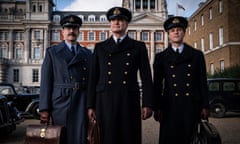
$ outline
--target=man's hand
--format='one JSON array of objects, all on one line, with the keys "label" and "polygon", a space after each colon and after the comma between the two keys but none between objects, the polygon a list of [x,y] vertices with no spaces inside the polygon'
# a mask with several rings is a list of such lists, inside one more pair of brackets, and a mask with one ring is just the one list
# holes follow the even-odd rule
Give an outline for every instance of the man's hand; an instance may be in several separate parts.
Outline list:
[{"label": "man's hand", "polygon": [[209,113],[208,109],[204,108],[203,108],[201,112],[201,118],[205,120],[208,120]]},{"label": "man's hand", "polygon": [[50,121],[50,115],[48,111],[41,111],[40,114],[40,123],[43,123],[44,124]]},{"label": "man's hand", "polygon": [[148,107],[143,107],[142,110],[142,120],[145,120],[151,117],[152,115],[152,109]]},{"label": "man's hand", "polygon": [[88,111],[88,116],[89,120],[96,120],[96,117],[95,110],[91,108],[89,108]]}]

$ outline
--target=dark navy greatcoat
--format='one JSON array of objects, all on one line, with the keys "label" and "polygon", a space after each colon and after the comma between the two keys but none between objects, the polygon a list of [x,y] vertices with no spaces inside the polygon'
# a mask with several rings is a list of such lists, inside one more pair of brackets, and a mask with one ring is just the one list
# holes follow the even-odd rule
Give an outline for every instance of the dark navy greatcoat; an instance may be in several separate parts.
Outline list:
[{"label": "dark navy greatcoat", "polygon": [[86,48],[77,45],[78,53],[74,56],[71,52],[67,47],[63,41],[59,45],[51,47],[47,49],[44,61],[42,65],[41,77],[40,94],[40,111],[46,110],[51,112],[53,119],[54,125],[65,125],[67,129],[68,144],[86,144],[87,132],[86,134],[87,126],[86,92],[90,62],[91,58],[91,51]]},{"label": "dark navy greatcoat", "polygon": [[154,69],[154,90],[155,94],[156,108],[162,112],[162,120],[160,124],[160,144],[173,144],[175,143],[188,144],[195,128],[197,123],[200,119],[201,108],[208,108],[208,95],[205,62],[203,53],[185,44],[182,54],[176,54],[170,45],[166,50],[156,55],[153,67]]},{"label": "dark navy greatcoat", "polygon": [[102,42],[96,44],[93,56],[92,67],[89,80],[88,101],[88,108],[92,108],[96,110],[97,121],[100,126],[101,144],[141,144],[141,106],[139,85],[138,76],[138,71],[141,78],[143,89],[142,102],[142,106],[153,107],[153,89],[151,73],[147,52],[147,50],[144,43],[131,39],[127,35],[119,45],[116,45],[112,37]]}]

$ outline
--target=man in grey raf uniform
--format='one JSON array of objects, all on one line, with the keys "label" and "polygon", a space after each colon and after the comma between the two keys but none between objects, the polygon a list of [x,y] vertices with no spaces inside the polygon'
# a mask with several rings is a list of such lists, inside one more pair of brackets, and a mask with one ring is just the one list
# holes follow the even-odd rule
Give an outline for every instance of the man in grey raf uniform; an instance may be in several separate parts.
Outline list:
[{"label": "man in grey raf uniform", "polygon": [[165,30],[168,34],[170,44],[164,51],[156,55],[153,67],[154,69],[154,88],[156,105],[156,109],[154,113],[154,118],[160,122],[160,144],[190,144],[195,130],[196,130],[198,122],[200,122],[201,118],[206,119],[208,118],[208,95],[206,71],[204,56],[202,52],[196,49],[195,49],[183,42],[183,37],[184,39],[186,29],[188,25],[188,21],[183,17],[178,16],[170,18],[164,22],[164,26]]},{"label": "man in grey raf uniform", "polygon": [[77,16],[73,15],[69,15],[62,18],[60,22],[62,28],[62,32],[64,39],[60,44],[51,47],[46,50],[45,58],[42,67],[41,75],[40,96],[40,103],[39,107],[40,111],[40,119],[42,123],[46,123],[49,119],[53,121],[53,124],[58,125],[65,125],[67,132],[67,144],[86,144],[87,130],[87,120],[86,97],[86,93],[88,78],[88,72],[90,64],[91,55],[91,51],[84,47],[80,46],[77,40],[79,33],[79,29],[83,21]]},{"label": "man in grey raf uniform", "polygon": [[[152,79],[147,49],[144,43],[139,41],[134,40],[129,37],[126,32],[128,24],[131,20],[132,16],[130,11],[121,7],[113,7],[106,14],[110,24],[112,35],[110,38],[102,42],[96,44],[93,56],[92,68],[90,74],[88,94],[88,114],[90,119],[96,119],[100,127],[100,136],[101,144],[141,144],[141,119],[144,120],[152,116],[153,99],[152,88]],[[142,105],[140,105],[140,92],[138,82],[138,70],[141,78],[143,92],[142,99]]]}]

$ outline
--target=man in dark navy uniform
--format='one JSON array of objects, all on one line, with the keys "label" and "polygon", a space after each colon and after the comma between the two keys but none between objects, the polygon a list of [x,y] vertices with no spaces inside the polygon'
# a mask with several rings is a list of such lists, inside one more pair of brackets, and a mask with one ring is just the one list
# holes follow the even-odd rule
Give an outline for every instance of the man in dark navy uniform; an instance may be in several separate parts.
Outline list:
[{"label": "man in dark navy uniform", "polygon": [[[126,32],[129,22],[131,21],[132,15],[130,11],[121,7],[113,7],[106,14],[111,26],[112,36],[108,39],[102,42],[96,44],[93,56],[92,68],[90,73],[88,95],[88,114],[90,119],[96,119],[100,127],[100,136],[101,144],[141,144],[141,119],[144,120],[152,116],[153,98],[153,88],[152,79],[149,61],[145,44],[142,42],[131,39]],[[140,75],[142,86],[142,104],[141,106],[138,76],[138,71]]]},{"label": "man in dark navy uniform", "polygon": [[77,16],[73,15],[69,15],[62,18],[60,22],[62,28],[62,32],[64,39],[60,44],[51,47],[46,50],[45,58],[42,67],[41,75],[40,96],[40,119],[42,123],[46,123],[50,119],[52,119],[53,123],[57,125],[64,125],[67,130],[67,144],[87,144],[87,118],[86,97],[86,93],[88,77],[88,72],[90,65],[91,51],[84,47],[80,46],[77,40],[79,33],[79,29],[83,21]]},{"label": "man in dark navy uniform", "polygon": [[159,144],[190,144],[191,139],[199,121],[202,119],[200,118],[207,119],[208,117],[208,96],[207,81],[205,63],[204,56],[202,52],[196,49],[195,49],[183,42],[183,39],[185,35],[185,31],[188,25],[188,21],[184,17],[176,16],[177,17],[172,17],[165,21],[164,26],[165,30],[168,34],[170,44],[167,49],[160,53],[156,55],[153,67],[154,69],[154,88],[156,104],[156,110],[154,113],[154,119],[160,122],[160,137]]}]

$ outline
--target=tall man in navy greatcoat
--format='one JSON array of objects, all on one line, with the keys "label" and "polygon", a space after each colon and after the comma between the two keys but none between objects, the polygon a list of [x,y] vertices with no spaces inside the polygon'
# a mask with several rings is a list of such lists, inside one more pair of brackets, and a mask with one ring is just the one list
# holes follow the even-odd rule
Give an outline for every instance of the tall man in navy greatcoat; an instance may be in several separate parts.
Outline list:
[{"label": "tall man in navy greatcoat", "polygon": [[164,27],[168,35],[170,46],[162,52],[156,55],[153,67],[154,69],[154,87],[156,106],[156,110],[154,114],[155,119],[160,122],[160,137],[159,144],[190,144],[192,138],[198,122],[202,119],[200,118],[207,119],[208,115],[208,96],[207,81],[205,63],[204,56],[202,52],[196,49],[195,49],[183,42],[183,40],[188,23],[188,21],[183,17],[178,16],[170,18],[164,22]]},{"label": "tall man in navy greatcoat", "polygon": [[73,15],[69,15],[62,18],[60,22],[62,28],[62,32],[64,39],[60,44],[51,47],[46,50],[45,58],[42,67],[41,75],[40,96],[40,119],[42,123],[46,122],[50,119],[52,119],[53,123],[57,125],[64,125],[67,130],[67,144],[87,144],[87,120],[86,97],[86,92],[88,81],[88,77],[91,55],[91,51],[84,47],[80,46],[77,40],[79,33],[79,29],[83,21],[77,16]]},{"label": "tall man in navy greatcoat", "polygon": [[[90,73],[88,95],[88,114],[90,119],[96,119],[100,127],[100,136],[101,144],[141,144],[141,119],[144,120],[152,116],[153,96],[152,78],[151,73],[147,50],[144,43],[130,38],[126,33],[129,21],[130,23],[132,16],[130,11],[121,7],[113,7],[106,14],[107,18],[110,22],[112,36],[108,39],[102,42],[96,43],[93,56],[92,68]],[[138,71],[141,78],[143,96],[142,94],[142,106],[140,99],[140,93],[138,77]]]}]

